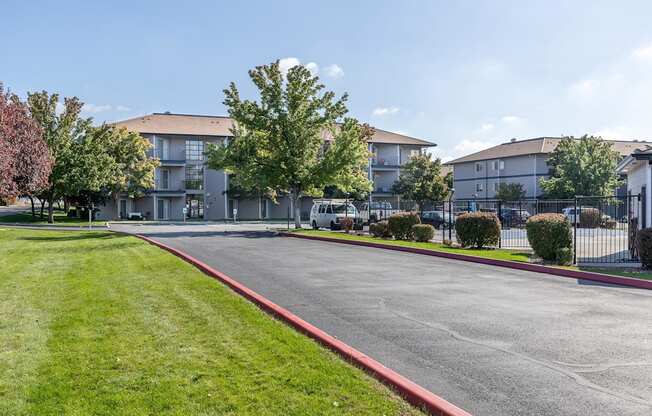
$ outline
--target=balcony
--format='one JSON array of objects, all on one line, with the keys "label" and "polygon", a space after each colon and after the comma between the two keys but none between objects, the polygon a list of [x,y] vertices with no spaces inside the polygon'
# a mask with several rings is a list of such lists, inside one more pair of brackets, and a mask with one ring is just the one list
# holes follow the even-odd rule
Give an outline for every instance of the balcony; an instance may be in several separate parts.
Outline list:
[{"label": "balcony", "polygon": [[394,170],[400,168],[399,162],[395,159],[374,158],[371,162],[371,168],[377,170]]},{"label": "balcony", "polygon": [[183,167],[186,165],[186,161],[184,160],[161,159],[160,160],[159,158],[160,166],[163,167]]},{"label": "balcony", "polygon": [[185,180],[185,186],[186,190],[195,190],[199,191],[203,190],[203,180],[197,179],[199,180]]}]

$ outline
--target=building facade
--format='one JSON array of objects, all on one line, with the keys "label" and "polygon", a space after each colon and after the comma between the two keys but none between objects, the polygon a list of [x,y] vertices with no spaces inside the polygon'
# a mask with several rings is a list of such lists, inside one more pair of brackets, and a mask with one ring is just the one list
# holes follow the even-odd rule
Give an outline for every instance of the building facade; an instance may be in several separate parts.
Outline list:
[{"label": "building facade", "polygon": [[[233,219],[235,213],[238,219],[247,220],[286,219],[292,208],[288,198],[280,198],[276,203],[265,198],[239,199],[228,197],[229,179],[225,171],[209,169],[205,166],[204,153],[209,144],[225,145],[231,137],[232,120],[228,117],[158,113],[119,122],[113,124],[139,133],[152,143],[151,157],[159,158],[160,164],[155,173],[155,187],[141,198],[130,198],[125,194],[101,208],[97,215],[100,220],[127,218],[130,213],[137,213],[149,220],[184,220],[184,214],[189,219],[223,220]],[[399,175],[401,167],[411,156],[423,152],[426,148],[435,145],[430,142],[378,129],[368,144],[372,155],[369,164],[369,174],[374,184],[370,199],[377,200],[391,196],[390,188]],[[307,216],[312,206],[312,198],[304,198],[301,202],[302,216]]]},{"label": "building facade", "polygon": [[[450,161],[446,164],[453,167],[454,183],[454,198],[458,200],[479,199],[494,199],[501,183],[521,183],[526,194],[526,198],[537,198],[543,194],[539,183],[541,179],[550,177],[550,171],[547,161],[551,152],[556,148],[562,138],[548,137],[543,137],[518,141],[513,139],[509,142]],[[613,144],[613,148],[625,157],[650,143],[638,141],[608,141]]]}]

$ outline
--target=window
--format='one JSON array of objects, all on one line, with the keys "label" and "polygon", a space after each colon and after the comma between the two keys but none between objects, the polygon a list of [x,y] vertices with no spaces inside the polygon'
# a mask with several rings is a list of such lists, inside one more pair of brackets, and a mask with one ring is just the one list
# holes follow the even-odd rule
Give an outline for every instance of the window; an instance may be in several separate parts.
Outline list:
[{"label": "window", "polygon": [[159,172],[159,184],[158,188],[161,189],[165,190],[169,189],[169,170],[167,169],[161,169]]},{"label": "window", "polygon": [[476,186],[476,192],[482,192],[483,190],[483,184],[481,183],[477,183]]},{"label": "window", "polygon": [[326,208],[326,212],[327,214],[331,214],[333,213],[332,211],[332,207],[331,205],[327,205]]},{"label": "window", "polygon": [[155,153],[155,157],[156,157],[162,160],[166,160],[169,159],[169,140],[154,136]]},{"label": "window", "polygon": [[193,161],[202,161],[203,159],[204,146],[202,140],[186,140],[185,145],[186,156],[186,160]]},{"label": "window", "polygon": [[325,213],[326,209],[326,205],[323,204],[319,206],[319,213]]},{"label": "window", "polygon": [[478,172],[482,171],[482,164],[480,163],[476,163],[475,168],[476,172]]},{"label": "window", "polygon": [[193,190],[203,190],[203,166],[199,165],[186,165],[185,170],[185,177],[186,189]]},{"label": "window", "polygon": [[494,192],[498,192],[500,185],[497,181],[495,184],[494,182]]},{"label": "window", "polygon": [[493,161],[492,162],[492,170],[496,171],[497,169],[498,171],[499,165],[499,161],[495,160]]},{"label": "window", "polygon": [[499,168],[500,170],[504,170],[505,166],[504,161],[500,160],[502,161],[499,161]]}]

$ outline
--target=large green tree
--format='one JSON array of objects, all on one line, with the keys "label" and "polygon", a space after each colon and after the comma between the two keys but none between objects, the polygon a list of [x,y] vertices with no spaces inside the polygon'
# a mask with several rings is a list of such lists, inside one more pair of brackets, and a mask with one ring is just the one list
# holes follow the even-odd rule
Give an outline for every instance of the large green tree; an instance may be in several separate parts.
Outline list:
[{"label": "large green tree", "polygon": [[612,144],[603,140],[599,137],[585,135],[578,139],[571,137],[565,137],[561,140],[556,148],[550,155],[548,162],[551,174],[550,179],[541,179],[540,184],[545,196],[549,198],[572,198],[577,195],[600,196],[610,196],[621,183],[615,168],[621,157],[619,153],[613,149]]},{"label": "large green tree", "polygon": [[371,184],[367,176],[368,152],[368,141],[374,133],[372,129],[352,118],[345,118],[347,94],[336,100],[334,92],[324,92],[324,85],[303,66],[292,67],[285,76],[280,72],[278,61],[249,71],[250,78],[259,91],[259,101],[242,100],[234,82],[224,92],[226,96],[224,102],[234,122],[233,137],[226,146],[210,146],[207,155],[207,163],[210,168],[223,169],[234,175],[230,185],[253,192],[269,195],[274,199],[277,195],[288,194],[294,204],[295,227],[301,227],[299,199],[304,196],[321,196],[325,187],[334,186],[346,193],[355,190],[371,190]]},{"label": "large green tree", "polygon": [[424,202],[440,201],[444,200],[448,193],[448,187],[445,178],[441,176],[441,163],[439,159],[433,159],[427,154],[420,154],[413,157],[402,167],[399,178],[392,186],[392,191],[398,194],[405,199],[417,202],[421,211]]},{"label": "large green tree", "polygon": [[504,201],[517,201],[522,199],[526,197],[526,192],[523,188],[523,185],[520,183],[500,183],[497,191],[495,197],[496,199]]}]

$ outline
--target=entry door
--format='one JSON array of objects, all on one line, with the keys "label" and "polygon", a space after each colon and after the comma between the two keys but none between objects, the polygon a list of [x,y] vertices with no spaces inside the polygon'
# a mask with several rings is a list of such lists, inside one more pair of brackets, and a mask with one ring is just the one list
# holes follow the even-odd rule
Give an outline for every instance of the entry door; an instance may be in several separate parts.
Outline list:
[{"label": "entry door", "polygon": [[164,199],[157,199],[157,211],[158,219],[161,220],[167,220],[169,217],[169,201]]},{"label": "entry door", "polygon": [[119,202],[119,216],[122,220],[123,219],[127,218],[127,200],[123,199],[122,198]]}]

